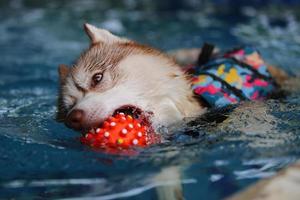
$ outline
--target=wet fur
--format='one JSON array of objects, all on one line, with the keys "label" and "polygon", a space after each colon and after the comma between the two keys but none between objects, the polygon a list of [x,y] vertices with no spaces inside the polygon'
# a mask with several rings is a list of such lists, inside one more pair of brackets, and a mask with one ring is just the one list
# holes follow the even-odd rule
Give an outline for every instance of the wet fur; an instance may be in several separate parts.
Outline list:
[{"label": "wet fur", "polygon": [[[154,49],[126,39],[119,38],[103,30],[107,34],[104,38],[100,36],[90,36],[91,40],[91,47],[85,51],[75,63],[73,67],[60,66],[60,79],[61,85],[59,94],[57,119],[63,122],[72,109],[80,109],[84,110],[86,114],[85,121],[86,128],[91,127],[113,114],[116,109],[124,105],[133,105],[153,114],[151,119],[154,126],[165,125],[169,125],[179,121],[186,117],[194,117],[206,111],[193,96],[189,79],[182,71],[172,58]],[[99,85],[95,87],[91,87],[91,77],[98,72],[104,73],[103,79]],[[88,27],[86,31],[89,34],[99,34],[97,33],[91,33],[96,27]],[[101,32],[101,28],[95,30]]]}]

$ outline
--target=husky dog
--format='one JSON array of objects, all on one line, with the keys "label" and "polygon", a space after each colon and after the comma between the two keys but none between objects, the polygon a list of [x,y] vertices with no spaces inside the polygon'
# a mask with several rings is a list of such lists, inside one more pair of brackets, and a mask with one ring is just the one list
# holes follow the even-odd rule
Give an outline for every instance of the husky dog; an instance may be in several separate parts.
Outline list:
[{"label": "husky dog", "polygon": [[57,119],[65,122],[67,126],[77,130],[86,130],[95,127],[105,119],[118,111],[131,112],[131,114],[147,116],[145,119],[150,120],[154,127],[161,125],[166,126],[179,121],[186,117],[191,117],[199,115],[205,112],[205,108],[193,97],[193,93],[190,87],[189,80],[172,58],[167,56],[159,51],[149,47],[137,43],[133,41],[115,36],[106,30],[100,29],[85,23],[84,28],[91,41],[89,49],[85,51],[75,63],[74,67],[68,67],[60,64],[59,71],[61,87],[58,102],[58,108]]},{"label": "husky dog", "polygon": [[[127,39],[116,36],[106,30],[100,29],[89,24],[85,24],[84,28],[91,41],[90,46],[79,58],[71,68],[65,65],[59,65],[60,86],[57,119],[64,122],[67,126],[76,130],[83,131],[91,130],[96,127],[108,117],[117,112],[124,112],[132,114],[152,124],[154,128],[160,126],[168,126],[174,123],[178,122],[187,117],[195,117],[206,112],[206,107],[199,100],[195,98],[191,87],[191,83],[189,78],[182,70],[172,57],[152,48]],[[277,71],[273,69],[271,73],[275,75]],[[183,53],[177,52],[178,58]]]}]

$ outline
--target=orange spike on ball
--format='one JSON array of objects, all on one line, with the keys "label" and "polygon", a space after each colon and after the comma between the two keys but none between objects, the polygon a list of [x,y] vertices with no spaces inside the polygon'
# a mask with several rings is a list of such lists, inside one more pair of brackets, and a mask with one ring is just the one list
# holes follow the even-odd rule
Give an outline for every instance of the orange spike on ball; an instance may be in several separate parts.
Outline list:
[{"label": "orange spike on ball", "polygon": [[128,148],[136,146],[137,147],[145,147],[151,144],[158,143],[160,140],[159,136],[153,132],[151,128],[147,126],[142,124],[139,120],[135,119],[130,115],[126,115],[122,113],[118,113],[104,121],[101,127],[98,127],[95,131],[95,133],[88,133],[84,136],[80,138],[82,143],[95,148],[107,148],[105,147],[114,148]]}]

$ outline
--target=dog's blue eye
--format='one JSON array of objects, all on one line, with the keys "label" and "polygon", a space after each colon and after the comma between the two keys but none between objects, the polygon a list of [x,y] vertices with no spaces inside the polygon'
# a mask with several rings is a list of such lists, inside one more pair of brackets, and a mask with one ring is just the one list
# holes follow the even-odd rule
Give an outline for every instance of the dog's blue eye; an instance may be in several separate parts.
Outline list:
[{"label": "dog's blue eye", "polygon": [[94,87],[99,83],[100,83],[103,77],[103,74],[101,73],[97,73],[93,75],[92,80],[92,86]]}]

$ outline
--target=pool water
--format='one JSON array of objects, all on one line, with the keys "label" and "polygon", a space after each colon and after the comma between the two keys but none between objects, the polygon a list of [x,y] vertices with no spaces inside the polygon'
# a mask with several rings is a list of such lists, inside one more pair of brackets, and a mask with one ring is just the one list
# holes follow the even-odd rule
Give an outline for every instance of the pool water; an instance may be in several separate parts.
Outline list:
[{"label": "pool water", "polygon": [[[137,3],[133,1],[56,1],[46,2],[21,0],[7,1],[1,0],[0,5],[0,168],[0,199],[16,198],[21,199],[83,199],[87,198],[108,199],[158,199],[158,189],[182,186],[185,199],[220,199],[228,196],[263,178],[272,176],[279,170],[300,159],[300,91],[299,86],[300,64],[300,4],[295,1],[269,1],[265,3],[241,1],[233,6],[232,1],[187,1],[183,3],[179,1],[141,1]],[[79,134],[54,121],[58,83],[57,66],[62,63],[70,64],[89,43],[82,29],[84,21],[109,29],[117,34],[128,37],[164,50],[170,50],[178,48],[199,47],[206,41],[211,42],[224,49],[243,44],[255,45],[260,51],[269,63],[281,66],[294,78],[289,88],[290,94],[283,99],[243,103],[231,112],[226,120],[219,124],[198,119],[193,123],[163,130],[173,140],[144,150],[139,150],[139,154],[134,156],[118,155],[109,155],[83,147],[78,140]],[[198,133],[198,137],[186,136],[186,132]],[[158,179],[165,172],[171,172],[164,179]]]}]

